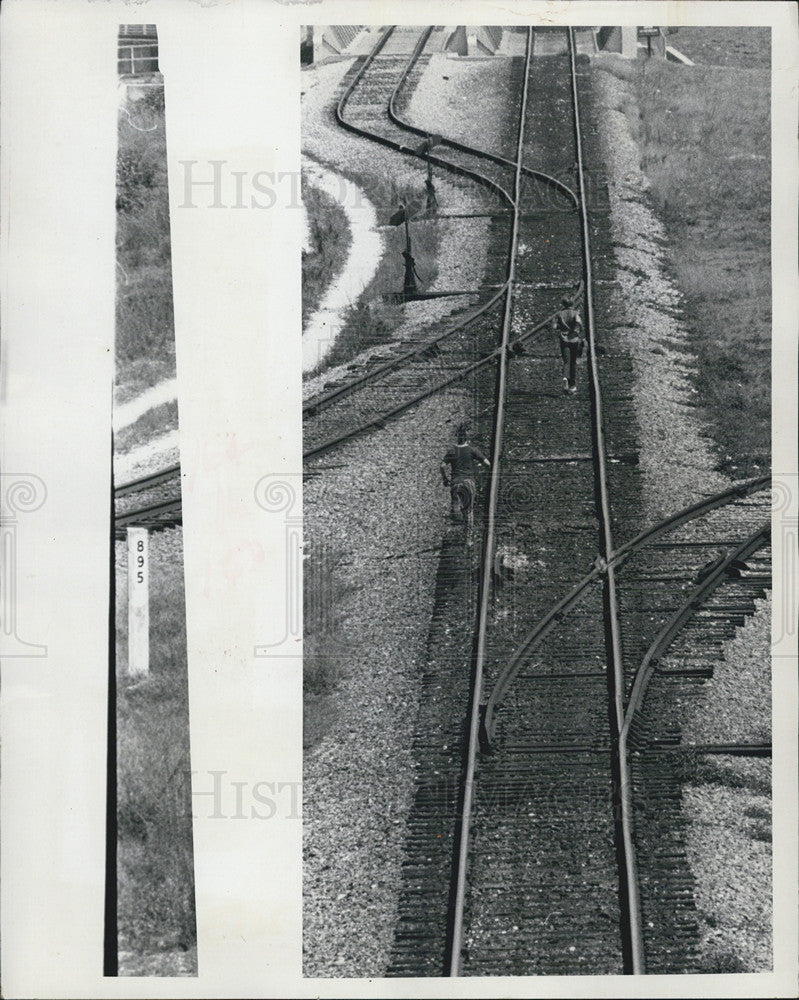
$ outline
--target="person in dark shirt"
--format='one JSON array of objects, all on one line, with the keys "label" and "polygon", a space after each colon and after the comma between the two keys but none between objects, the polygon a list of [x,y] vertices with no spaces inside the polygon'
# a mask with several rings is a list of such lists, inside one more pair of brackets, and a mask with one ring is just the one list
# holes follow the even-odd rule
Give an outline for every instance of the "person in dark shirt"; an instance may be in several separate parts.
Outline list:
[{"label": "person in dark shirt", "polygon": [[490,468],[490,463],[483,453],[469,444],[466,426],[462,424],[457,431],[458,443],[447,451],[440,467],[443,483],[451,488],[451,516],[454,521],[470,520],[472,516],[476,491],[476,469],[481,465]]},{"label": "person in dark shirt", "polygon": [[552,331],[558,333],[561,355],[563,363],[563,389],[566,394],[576,394],[576,366],[577,358],[582,354],[584,347],[583,326],[579,311],[574,306],[574,299],[570,296],[565,296],[561,302],[561,309],[555,315],[552,322]]}]

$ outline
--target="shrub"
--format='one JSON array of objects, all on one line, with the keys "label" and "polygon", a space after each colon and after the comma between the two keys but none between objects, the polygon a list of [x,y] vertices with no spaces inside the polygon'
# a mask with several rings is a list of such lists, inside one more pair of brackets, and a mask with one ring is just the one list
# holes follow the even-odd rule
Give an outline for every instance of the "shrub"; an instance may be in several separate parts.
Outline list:
[{"label": "shrub", "polygon": [[117,194],[117,283],[116,330],[117,384],[124,389],[129,375],[139,362],[156,359],[160,363],[147,366],[153,383],[174,374],[174,330],[169,213],[163,92],[161,88],[152,88],[141,101],[136,102],[136,113],[144,106],[154,121],[153,131],[141,131],[132,125],[127,104],[122,106],[118,127]]}]

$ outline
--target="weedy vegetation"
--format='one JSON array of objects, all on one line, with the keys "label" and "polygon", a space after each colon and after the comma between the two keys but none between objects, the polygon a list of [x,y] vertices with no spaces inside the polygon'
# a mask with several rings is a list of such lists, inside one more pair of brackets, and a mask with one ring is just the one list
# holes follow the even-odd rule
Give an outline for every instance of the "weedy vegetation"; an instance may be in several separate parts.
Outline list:
[{"label": "weedy vegetation", "polygon": [[[658,60],[603,59],[594,65],[628,83],[616,109],[624,114],[640,150],[641,168],[650,182],[649,194],[667,233],[667,265],[684,298],[682,306],[697,361],[696,388],[720,454],[720,467],[736,478],[758,475],[770,467],[771,374],[770,147],[770,42],[768,29],[682,28],[671,42],[698,64],[691,67]],[[688,843],[696,880],[696,901],[702,929],[702,970],[709,973],[763,971],[771,961],[771,774],[770,761],[722,756],[691,759],[681,761]],[[770,603],[765,602],[731,642],[696,707],[682,721],[685,742],[715,740],[769,741],[771,733]]]},{"label": "weedy vegetation", "polygon": [[699,364],[696,384],[720,448],[722,469],[741,479],[769,469],[771,403],[770,114],[769,30],[684,28],[674,39],[674,45],[697,58],[715,54],[727,64],[686,66],[660,60],[604,61],[598,66],[631,83],[632,92],[622,106],[641,149],[641,167],[651,183],[650,193],[668,232],[668,264],[685,300],[684,310]]},{"label": "weedy vegetation", "polygon": [[127,555],[125,542],[117,543],[117,690],[119,926],[120,949],[142,955],[155,955],[172,950],[188,951],[196,942],[193,849],[191,815],[188,694],[182,540],[182,529],[170,529],[150,537],[150,676],[138,681],[127,676]]},{"label": "weedy vegetation", "polygon": [[149,409],[139,418],[131,424],[117,432],[114,439],[115,449],[119,454],[145,444],[156,437],[178,428],[178,405],[176,399]]},{"label": "weedy vegetation", "polygon": [[[150,675],[137,681],[127,675],[127,544],[117,543],[116,566],[118,921],[121,974],[169,975],[196,972],[196,939],[190,781],[188,693],[182,529],[172,529],[150,536]],[[117,223],[116,396],[120,402],[175,374],[175,354],[163,88],[154,86],[139,101],[128,98],[121,104],[118,124]],[[125,451],[177,425],[177,404],[173,401],[153,409],[115,436],[115,451]]]},{"label": "weedy vegetation", "polygon": [[150,87],[143,98],[135,101],[129,98],[121,104],[118,121],[117,196],[117,265],[116,358],[118,398],[123,399],[175,375],[175,353],[165,126],[163,87]]}]

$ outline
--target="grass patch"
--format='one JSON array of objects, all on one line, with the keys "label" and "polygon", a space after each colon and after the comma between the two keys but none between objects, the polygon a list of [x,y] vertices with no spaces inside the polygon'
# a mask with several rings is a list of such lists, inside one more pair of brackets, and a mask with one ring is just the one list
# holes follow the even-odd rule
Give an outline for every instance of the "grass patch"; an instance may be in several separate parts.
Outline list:
[{"label": "grass patch", "polygon": [[143,956],[171,950],[189,951],[196,942],[193,847],[191,820],[188,691],[182,541],[182,530],[172,529],[150,537],[150,678],[133,684],[127,674],[127,556],[125,543],[117,543],[117,676],[118,780],[119,920],[120,948]]},{"label": "grass patch", "polygon": [[115,434],[115,449],[117,453],[124,453],[148,442],[159,435],[178,428],[178,405],[176,400],[172,400],[155,407],[151,408],[135,421]]},{"label": "grass patch", "polygon": [[[686,300],[685,313],[698,363],[697,385],[721,449],[721,468],[737,477],[755,475],[770,466],[770,415],[771,289],[770,260],[770,80],[767,68],[742,68],[735,65],[686,67],[659,60],[641,61],[620,68],[621,60],[601,60],[596,66],[630,81],[630,100],[621,107],[641,148],[641,166],[651,183],[650,193],[668,233],[668,265]],[[690,29],[696,33],[716,29]]]},{"label": "grass patch", "polygon": [[304,603],[303,617],[304,625],[303,689],[304,697],[304,747],[309,749],[316,745],[330,729],[336,719],[335,696],[341,682],[346,675],[349,653],[344,637],[344,603],[347,596],[356,588],[345,580],[342,568],[343,553],[324,544],[305,558],[303,579]]},{"label": "grass patch", "polygon": [[304,326],[309,316],[316,310],[326,290],[343,269],[352,241],[346,213],[339,203],[327,193],[309,184],[304,173],[302,179],[302,199],[306,209],[310,234],[310,249],[302,251],[302,320]]},{"label": "grass patch", "polygon": [[[117,196],[117,221],[116,374],[117,382],[124,393],[130,369],[135,369],[139,379],[146,371],[152,384],[175,375],[175,356],[170,237],[163,88],[154,87],[139,101],[127,100],[120,106],[118,121]],[[145,122],[148,132],[131,124]]]},{"label": "grass patch", "polygon": [[420,290],[429,287],[438,276],[439,225],[435,218],[424,219],[426,200],[423,178],[415,183],[358,171],[339,171],[333,164],[324,164],[331,169],[343,173],[362,189],[375,208],[378,226],[384,227],[385,250],[374,276],[359,298],[345,313],[339,335],[325,358],[311,374],[316,374],[330,367],[349,361],[363,350],[388,342],[402,321],[404,307],[385,298],[403,292],[404,266],[405,233],[404,226],[395,227],[387,226],[388,220],[401,203],[405,204],[413,221],[410,225],[412,250],[420,280]]},{"label": "grass patch", "polygon": [[738,27],[683,27],[669,39],[673,46],[696,63],[746,68],[770,68],[770,28],[750,26],[745,29]]}]

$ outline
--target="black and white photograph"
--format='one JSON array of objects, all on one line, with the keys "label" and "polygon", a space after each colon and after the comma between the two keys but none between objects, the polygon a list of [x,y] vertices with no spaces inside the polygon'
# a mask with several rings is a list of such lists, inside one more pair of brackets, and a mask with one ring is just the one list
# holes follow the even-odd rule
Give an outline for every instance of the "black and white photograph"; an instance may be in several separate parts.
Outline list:
[{"label": "black and white photograph", "polygon": [[789,0],[586,2],[582,0],[298,0],[4,0],[0,31],[0,995],[103,1000],[262,998],[795,997],[799,988],[799,670],[799,269],[799,9]]},{"label": "black and white photograph", "polygon": [[763,972],[772,968],[771,697],[771,488],[770,29],[754,27],[311,25],[302,34],[304,601],[304,975],[316,977],[525,976]]}]

